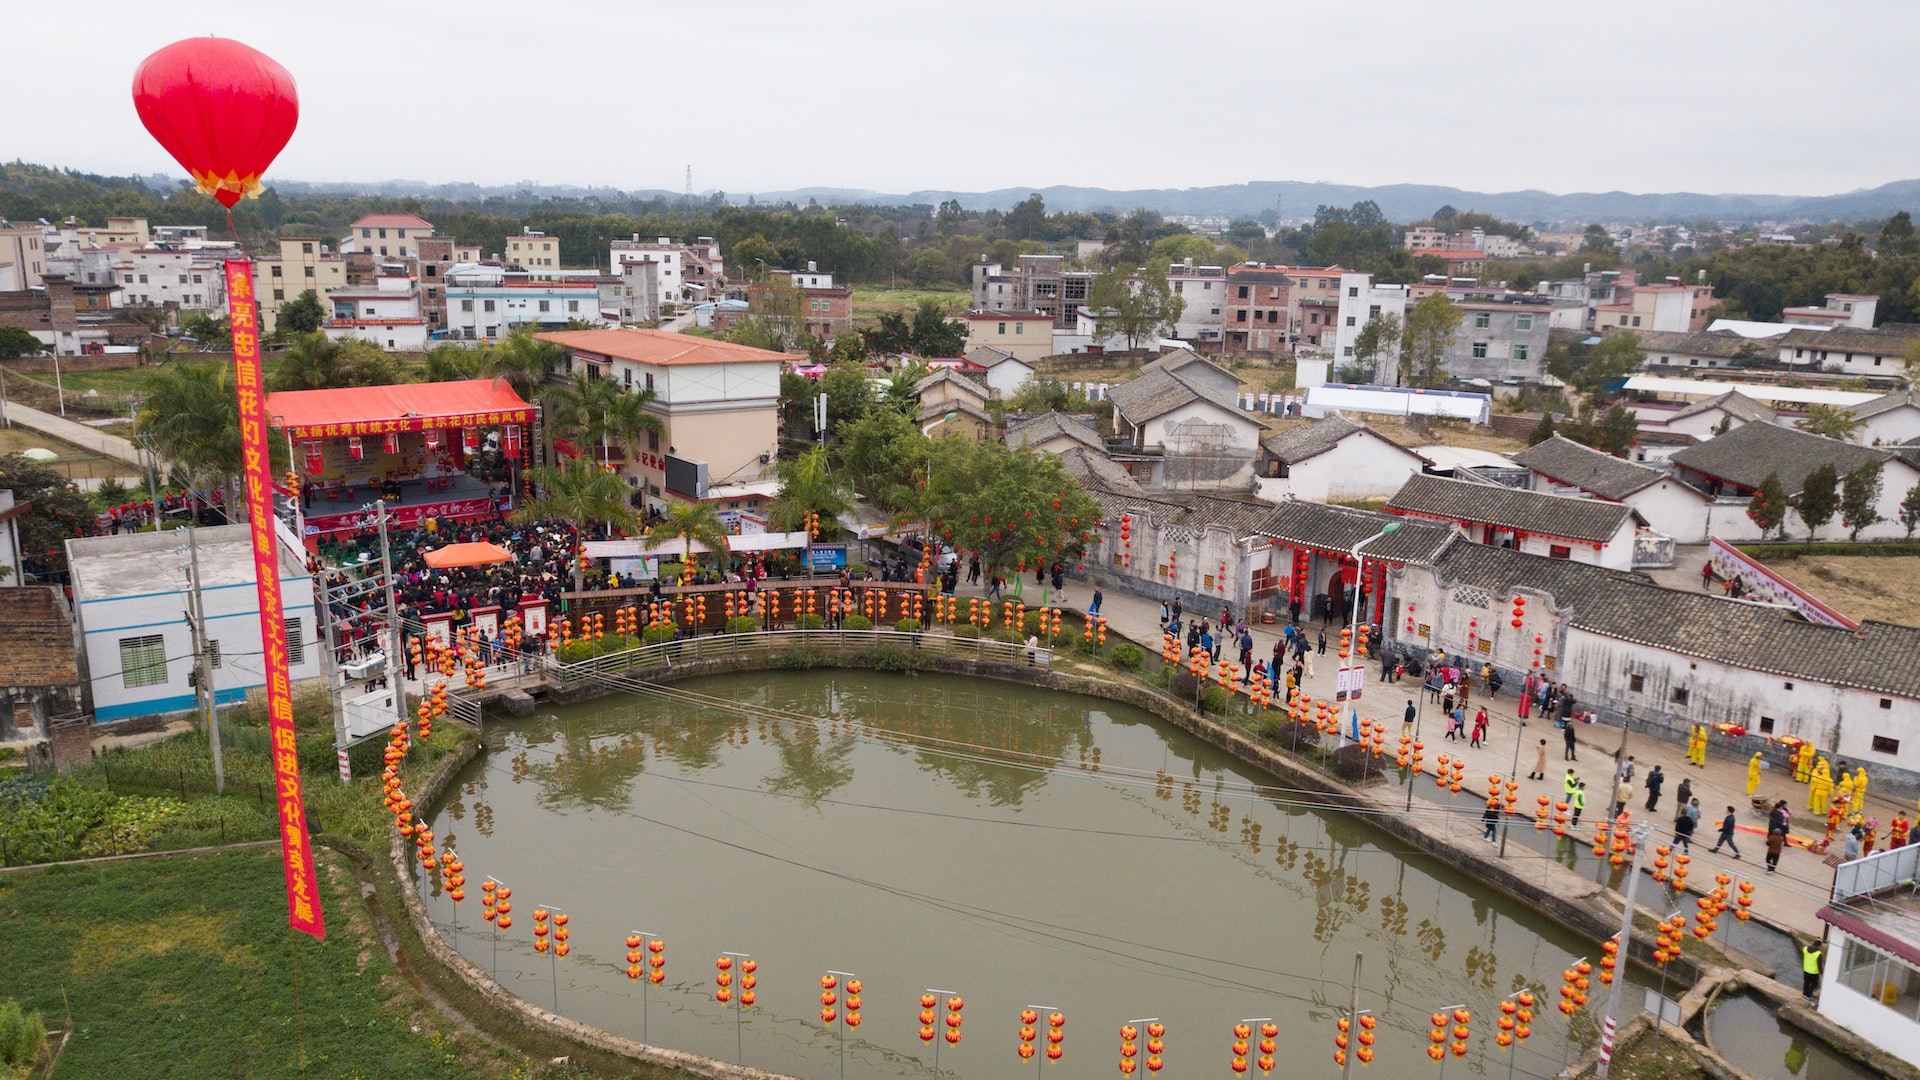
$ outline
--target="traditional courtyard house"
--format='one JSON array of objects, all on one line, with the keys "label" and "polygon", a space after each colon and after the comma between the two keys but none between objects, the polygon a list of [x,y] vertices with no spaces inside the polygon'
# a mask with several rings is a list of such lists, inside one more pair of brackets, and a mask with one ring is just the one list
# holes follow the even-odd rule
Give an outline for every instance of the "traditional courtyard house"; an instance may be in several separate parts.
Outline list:
[{"label": "traditional courtyard house", "polygon": [[1274,585],[1262,572],[1270,567],[1271,546],[1260,527],[1274,509],[1266,504],[1196,495],[1177,497],[1147,494],[1101,477],[1107,471],[1089,456],[1083,463],[1092,477],[1081,482],[1103,507],[1095,544],[1087,556],[1086,573],[1095,584],[1128,590],[1151,599],[1169,601],[1177,596],[1194,616],[1217,620],[1221,607],[1231,605],[1237,613],[1272,600]]},{"label": "traditional courtyard house", "polygon": [[1049,411],[1009,425],[1005,437],[1007,445],[1014,448],[1023,447],[1050,454],[1060,455],[1078,447],[1105,457],[1107,445],[1095,426],[1095,417],[1083,417]]},{"label": "traditional courtyard house", "polygon": [[[1789,501],[1801,494],[1806,476],[1824,463],[1832,465],[1843,480],[1849,472],[1876,462],[1882,464],[1881,495],[1875,508],[1882,520],[1860,531],[1863,539],[1903,538],[1905,530],[1898,522],[1898,506],[1908,490],[1920,480],[1920,468],[1891,450],[1859,446],[1776,425],[1753,423],[1677,452],[1669,460],[1676,477],[1706,493],[1713,500],[1708,509],[1707,533],[1731,542],[1760,539],[1759,527],[1746,515],[1751,496],[1770,474],[1776,474]],[[1807,529],[1796,513],[1788,512],[1789,529],[1806,536]],[[1837,516],[1826,528],[1826,539],[1846,534]]]},{"label": "traditional courtyard house", "polygon": [[1450,524],[1463,536],[1476,543],[1621,569],[1634,565],[1636,532],[1645,522],[1630,506],[1593,499],[1564,497],[1470,481],[1418,475],[1411,478],[1386,504],[1388,513]]},{"label": "traditional courtyard house", "polygon": [[1920,439],[1920,395],[1910,388],[1890,393],[1848,410],[1861,424],[1852,441],[1871,446],[1906,444]]},{"label": "traditional courtyard house", "polygon": [[[1259,527],[1273,548],[1264,580],[1255,574],[1262,593],[1276,597],[1267,607],[1284,619],[1296,607],[1303,619],[1347,620],[1354,602],[1352,590],[1359,587],[1362,622],[1376,623],[1386,615],[1387,574],[1410,561],[1430,561],[1454,535],[1442,525],[1400,521],[1390,514],[1302,501],[1282,503]],[[1394,531],[1368,541],[1390,525]]]},{"label": "traditional courtyard house", "polygon": [[1840,327],[1830,330],[1796,328],[1765,343],[1776,349],[1780,363],[1789,367],[1840,372],[1844,374],[1904,379],[1905,357],[1916,338],[1910,334],[1887,329],[1861,329]]},{"label": "traditional courtyard house", "polygon": [[1640,430],[1649,434],[1672,437],[1677,440],[1705,441],[1738,427],[1752,423],[1781,424],[1780,415],[1774,409],[1735,390],[1730,390],[1713,397],[1685,405],[1635,404],[1631,406],[1636,416]]},{"label": "traditional courtyard house", "polygon": [[1531,489],[1551,494],[1590,497],[1629,505],[1656,531],[1682,544],[1706,543],[1706,512],[1711,500],[1699,490],[1672,477],[1668,472],[1610,455],[1557,435],[1512,456],[1513,461],[1530,469]]},{"label": "traditional courtyard house", "polygon": [[1249,490],[1262,427],[1239,408],[1234,398],[1219,393],[1209,381],[1185,371],[1154,370],[1113,387],[1107,395],[1114,408],[1114,431],[1133,453],[1158,466],[1149,487],[1161,486],[1169,490]]},{"label": "traditional courtyard house", "polygon": [[1431,463],[1419,454],[1383,436],[1366,425],[1337,414],[1321,419],[1297,424],[1262,441],[1255,488],[1258,498],[1272,503],[1298,498],[1315,502],[1384,498],[1399,490],[1409,478],[1420,473]]},{"label": "traditional courtyard house", "polygon": [[986,387],[950,368],[941,368],[918,381],[914,387],[919,403],[916,420],[930,437],[938,438],[958,434],[974,442],[982,441],[993,429],[993,420],[985,407],[990,395]]},{"label": "traditional courtyard house", "polygon": [[1032,365],[1008,350],[989,345],[968,347],[963,357],[967,373],[977,378],[1003,399],[1011,397],[1034,375],[1035,369]]},{"label": "traditional courtyard house", "polygon": [[1637,332],[1640,348],[1646,354],[1642,369],[1650,372],[1671,374],[1677,368],[1712,369],[1734,366],[1736,360],[1764,361],[1769,355],[1763,347],[1732,331],[1701,331],[1697,332],[1645,330]]}]

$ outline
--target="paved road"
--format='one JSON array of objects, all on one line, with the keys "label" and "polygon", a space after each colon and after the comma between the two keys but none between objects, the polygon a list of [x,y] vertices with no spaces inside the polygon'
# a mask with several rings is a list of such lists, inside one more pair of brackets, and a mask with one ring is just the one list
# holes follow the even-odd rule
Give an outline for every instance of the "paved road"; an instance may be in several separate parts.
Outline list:
[{"label": "paved road", "polygon": [[[1764,821],[1749,810],[1746,762],[1709,755],[1706,766],[1687,765],[1683,746],[1636,732],[1625,740],[1625,752],[1637,760],[1632,820],[1652,820],[1654,844],[1671,842],[1675,790],[1688,778],[1704,813],[1695,843],[1689,883],[1711,890],[1716,872],[1756,882],[1756,907],[1773,920],[1810,935],[1822,931],[1814,914],[1827,900],[1834,872],[1819,856],[1790,845],[1776,874],[1764,873]],[[1425,702],[1419,682],[1382,683],[1379,664],[1367,667],[1365,689],[1357,710],[1362,717],[1390,721],[1389,731],[1397,736],[1404,707],[1412,700],[1421,716],[1420,735],[1426,746],[1428,776],[1440,752],[1466,760],[1470,788],[1491,773],[1524,775],[1532,769],[1539,738],[1548,739],[1547,781],[1522,781],[1519,807],[1530,816],[1540,794],[1558,797],[1569,764],[1590,791],[1586,825],[1610,808],[1616,752],[1623,744],[1621,728],[1604,723],[1577,727],[1577,761],[1563,761],[1563,733],[1536,715],[1523,732],[1512,686],[1488,701],[1475,691],[1473,708],[1485,701],[1493,721],[1488,739],[1478,748],[1444,740],[1437,704]],[[1111,631],[1142,645],[1151,655],[1159,653],[1158,602],[1110,588],[1104,592],[1102,609]],[[1760,793],[1787,799],[1793,811],[1794,835],[1816,839],[1824,834],[1824,813],[1817,822],[1807,810],[1807,788],[1770,771],[1763,772]],[[1333,700],[1339,623],[1327,624],[1328,653],[1315,656],[1314,670],[1305,680],[1307,692],[1316,700]],[[1736,841],[1746,858],[1707,854],[1727,805],[1736,806],[1740,828]],[[1867,814],[1881,820],[1881,843],[1895,812],[1915,817],[1913,803],[1898,803],[1869,787]],[[1667,780],[1656,812],[1645,812],[1644,776],[1655,765],[1661,765]],[[1253,626],[1256,658],[1269,657],[1281,626]],[[1084,610],[1092,591],[1082,583],[1069,583],[1063,606]],[[1024,582],[1025,602],[1039,607],[1040,595],[1029,578]],[[1537,861],[1545,856],[1516,846],[1510,858]],[[1223,603],[1203,612],[1186,611],[1217,621]],[[983,589],[962,583],[962,595],[982,595]],[[1579,831],[1583,853],[1591,830]],[[1310,634],[1321,630],[1321,623],[1305,623]],[[1474,822],[1464,822],[1466,832],[1478,831]]]},{"label": "paved road", "polygon": [[131,441],[49,413],[8,400],[4,406],[7,423],[37,431],[106,457],[112,458],[138,468],[144,465],[138,448]]}]

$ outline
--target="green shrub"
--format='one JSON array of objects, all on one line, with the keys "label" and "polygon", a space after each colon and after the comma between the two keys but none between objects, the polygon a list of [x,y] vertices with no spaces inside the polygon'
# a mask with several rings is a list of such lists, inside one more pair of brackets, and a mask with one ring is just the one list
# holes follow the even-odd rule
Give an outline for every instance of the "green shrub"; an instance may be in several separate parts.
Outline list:
[{"label": "green shrub", "polygon": [[815,667],[818,662],[818,655],[812,650],[806,647],[796,646],[785,651],[775,657],[773,662],[775,667],[788,670],[806,670]]},{"label": "green shrub", "polygon": [[1843,556],[1904,557],[1920,555],[1920,544],[1908,542],[1777,542],[1773,543],[1743,543],[1736,546],[1739,551],[1762,561],[1786,560],[1809,556]]},{"label": "green shrub", "polygon": [[23,1069],[36,1063],[47,1040],[44,1022],[38,1013],[24,1013],[16,1000],[8,999],[0,1002],[0,1064]]},{"label": "green shrub", "polygon": [[1211,685],[1205,692],[1205,701],[1207,712],[1213,715],[1220,715],[1225,713],[1231,705],[1232,697],[1228,690],[1217,685]]},{"label": "green shrub", "polygon": [[806,631],[821,630],[825,625],[825,617],[819,614],[802,614],[795,617],[795,629]]},{"label": "green shrub", "polygon": [[909,617],[898,620],[894,625],[894,630],[901,633],[920,633],[923,628],[921,620]]},{"label": "green shrub", "polygon": [[1135,672],[1141,670],[1144,664],[1144,655],[1138,647],[1128,643],[1119,643],[1112,648],[1109,657],[1114,666],[1124,671]]},{"label": "green shrub", "polygon": [[671,623],[662,623],[644,628],[641,641],[648,645],[657,645],[673,640],[677,628]]},{"label": "green shrub", "polygon": [[589,659],[598,654],[594,642],[590,640],[580,640],[576,639],[557,648],[554,654],[561,663],[570,664]]},{"label": "green shrub", "polygon": [[860,614],[851,614],[844,616],[841,625],[841,629],[853,631],[867,631],[872,630],[874,625],[872,619]]},{"label": "green shrub", "polygon": [[980,631],[977,625],[969,623],[956,623],[950,627],[952,637],[966,639],[976,639],[980,637]]},{"label": "green shrub", "polygon": [[726,621],[725,632],[732,634],[741,634],[757,632],[760,625],[758,620],[752,616],[737,616]]},{"label": "green shrub", "polygon": [[866,659],[872,669],[878,671],[902,673],[915,673],[922,670],[922,661],[919,653],[914,649],[891,643],[885,643],[877,646],[868,653]]}]

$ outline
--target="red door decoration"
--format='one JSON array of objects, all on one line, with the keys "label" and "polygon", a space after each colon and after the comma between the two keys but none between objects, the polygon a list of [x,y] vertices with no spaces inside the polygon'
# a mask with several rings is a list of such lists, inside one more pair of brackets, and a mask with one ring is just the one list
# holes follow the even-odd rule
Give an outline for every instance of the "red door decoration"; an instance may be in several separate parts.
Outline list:
[{"label": "red door decoration", "polygon": [[518,460],[521,453],[521,429],[519,425],[508,425],[505,430],[504,447],[504,457],[513,460]]},{"label": "red door decoration", "polygon": [[398,432],[389,432],[384,434],[383,443],[383,452],[390,455],[400,453],[400,441]]},{"label": "red door decoration", "polygon": [[442,442],[442,432],[438,429],[431,428],[424,431],[425,439],[425,448],[431,451],[440,449]]},{"label": "red door decoration", "polygon": [[324,455],[321,444],[315,440],[305,443],[306,468],[309,475],[314,476],[322,475],[324,469]]},{"label": "red door decoration", "polygon": [[480,444],[480,436],[479,429],[470,427],[464,429],[464,447],[469,452],[478,451]]},{"label": "red door decoration", "polygon": [[362,438],[358,436],[350,436],[348,444],[349,458],[356,460],[360,460],[364,458],[364,450]]}]

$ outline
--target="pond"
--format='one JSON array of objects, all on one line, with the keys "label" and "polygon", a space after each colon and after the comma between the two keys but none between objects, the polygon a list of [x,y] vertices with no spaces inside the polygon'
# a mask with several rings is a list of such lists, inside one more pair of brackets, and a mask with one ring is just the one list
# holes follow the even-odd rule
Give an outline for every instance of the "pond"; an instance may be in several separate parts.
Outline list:
[{"label": "pond", "polygon": [[[1379,1018],[1374,1072],[1426,1070],[1430,1013],[1460,1004],[1474,1011],[1468,1054],[1449,1069],[1506,1074],[1509,1057],[1493,1041],[1499,999],[1525,987],[1541,994],[1532,1037],[1518,1046],[1514,1076],[1548,1076],[1593,1041],[1606,992],[1595,977],[1590,1004],[1570,1022],[1556,1010],[1562,969],[1591,948],[1547,919],[1346,815],[1337,814],[1140,710],[1095,699],[978,679],[839,671],[769,672],[677,683],[674,701],[615,697],[488,729],[489,750],[461,772],[429,819],[441,844],[456,847],[469,876],[456,947],[531,1004],[650,1043],[805,1076],[920,1077],[940,1072],[964,1078],[1000,1077],[1025,1066],[1015,1054],[1023,1008],[1065,1015],[1063,1058],[1045,1062],[1046,1076],[1091,1077],[1115,1070],[1123,1022],[1160,1018],[1173,1075],[1228,1068],[1236,1022],[1271,1016],[1287,1076],[1332,1076],[1336,1014],[1347,1007],[1357,951],[1363,954],[1360,1004]],[[844,1032],[819,1020],[822,974],[853,973],[863,982],[862,1025]],[[757,1004],[743,1012],[715,1001],[715,961],[724,953],[748,954],[757,966]],[[920,1041],[919,997],[928,990],[964,998],[962,1042]],[[664,941],[666,982],[645,990],[626,975],[629,931]],[[532,911],[540,904],[569,914],[572,954],[558,961],[532,949]],[[480,922],[479,885],[489,875],[512,887],[514,925],[504,935]],[[456,905],[423,881],[429,912],[451,940]],[[1413,814],[1462,813],[1416,802]]]},{"label": "pond", "polygon": [[1762,1080],[1873,1080],[1881,1074],[1840,1055],[1800,1029],[1778,1018],[1766,1003],[1750,995],[1742,994],[1724,998],[1707,1018],[1712,1045],[1729,1063]]}]

